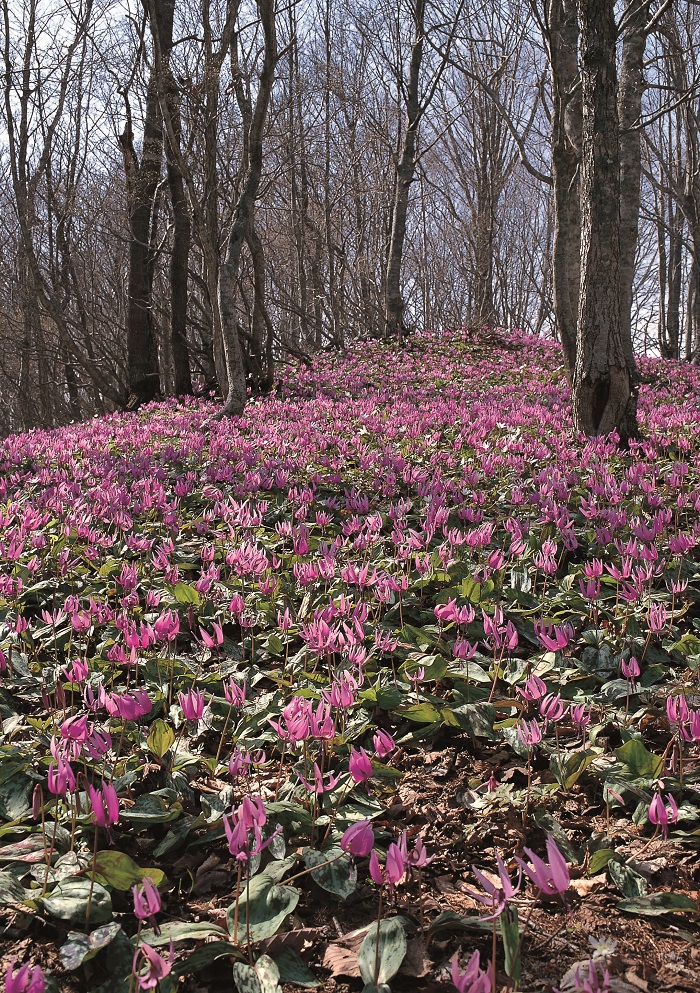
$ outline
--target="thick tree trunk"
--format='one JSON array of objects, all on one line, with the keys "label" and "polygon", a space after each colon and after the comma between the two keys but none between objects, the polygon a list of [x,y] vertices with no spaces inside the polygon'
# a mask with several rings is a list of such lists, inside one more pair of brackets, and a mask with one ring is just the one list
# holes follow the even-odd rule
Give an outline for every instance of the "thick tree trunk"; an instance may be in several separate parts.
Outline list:
[{"label": "thick tree trunk", "polygon": [[573,380],[576,357],[576,342],[580,276],[580,215],[578,191],[581,133],[581,101],[578,83],[578,45],[579,29],[575,0],[551,0],[549,30],[551,55],[552,107],[552,169],[554,212],[553,251],[553,303],[556,329],[561,339],[567,376]]},{"label": "thick tree trunk", "polygon": [[153,309],[153,285],[158,183],[160,178],[163,149],[162,119],[159,106],[157,75],[153,69],[148,83],[142,154],[140,164],[136,153],[130,113],[124,131],[120,137],[129,196],[129,227],[130,231],[127,330],[127,368],[129,396],[128,405],[133,406],[152,400],[159,392],[160,381]]},{"label": "thick tree trunk", "polygon": [[[262,173],[263,155],[263,134],[273,83],[277,54],[274,0],[256,0],[264,36],[264,56],[255,103],[246,137],[247,169],[242,191],[237,203],[227,241],[226,257],[220,267],[218,295],[226,370],[227,390],[224,406],[217,416],[241,415],[247,399],[245,365],[240,342],[236,301],[236,286],[240,268],[243,245],[250,240],[254,222],[255,206]],[[234,79],[238,78],[238,67],[232,67]],[[231,49],[235,55],[235,42]]]},{"label": "thick tree trunk", "polygon": [[641,116],[642,100],[646,85],[644,77],[644,61],[650,0],[630,0],[625,11],[618,102],[620,137],[620,324],[622,343],[629,362],[634,363],[632,336],[632,305],[639,222],[641,167],[640,130],[636,126]]},{"label": "thick tree trunk", "polygon": [[165,108],[169,124],[167,140],[165,144],[168,183],[173,215],[173,243],[170,264],[170,345],[174,395],[192,394],[187,328],[188,275],[191,240],[191,222],[185,190],[184,178],[180,164],[182,158],[181,147],[182,128],[178,88],[171,69],[170,61],[173,44],[173,29],[175,0],[148,0],[149,17],[156,50],[156,65],[161,103]]},{"label": "thick tree trunk", "polygon": [[405,130],[397,167],[395,194],[392,212],[391,232],[386,272],[385,293],[385,337],[401,336],[404,326],[403,314],[405,305],[401,288],[401,273],[410,187],[415,175],[418,130],[421,114],[419,95],[419,84],[423,53],[425,10],[425,0],[413,0],[411,13],[413,21],[414,32],[406,91],[406,113]]},{"label": "thick tree trunk", "polygon": [[617,430],[623,443],[637,435],[636,404],[636,369],[622,342],[620,311],[620,147],[617,99],[616,32],[613,0],[578,0],[581,36],[582,144],[580,190],[581,218],[581,280],[577,334],[577,351],[572,390],[572,409],[575,428],[589,435],[605,434]]}]

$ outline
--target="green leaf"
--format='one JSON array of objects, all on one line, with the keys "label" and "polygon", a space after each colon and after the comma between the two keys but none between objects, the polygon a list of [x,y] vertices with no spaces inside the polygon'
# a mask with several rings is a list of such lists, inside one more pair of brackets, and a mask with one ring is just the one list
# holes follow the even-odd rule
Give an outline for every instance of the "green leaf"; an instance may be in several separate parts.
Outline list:
[{"label": "green leaf", "polygon": [[357,888],[357,870],[353,860],[339,848],[332,848],[323,852],[319,852],[314,849],[306,848],[303,852],[303,856],[306,866],[312,870],[310,874],[313,880],[325,890],[345,900]]},{"label": "green leaf", "polygon": [[24,888],[18,880],[10,873],[0,872],[0,905],[7,905],[25,902],[25,893]]},{"label": "green leaf", "polygon": [[[360,947],[358,954],[358,964],[363,981],[367,984],[386,984],[398,972],[407,952],[408,945],[404,928],[401,920],[395,917],[381,920],[378,929],[376,921],[370,928]],[[378,963],[378,971],[375,977],[375,967]]]},{"label": "green leaf", "polygon": [[271,878],[263,874],[252,879],[241,895],[238,904],[237,935],[233,935],[236,929],[235,916],[235,902],[227,910],[227,924],[230,934],[240,940],[247,938],[249,926],[251,941],[260,941],[273,936],[296,907],[300,896],[299,891],[292,887],[276,885]]},{"label": "green leaf", "polygon": [[276,634],[273,633],[269,635],[264,643],[263,647],[273,655],[277,656],[283,654],[285,647],[285,645]]},{"label": "green leaf", "polygon": [[507,906],[504,912],[499,919],[504,951],[506,973],[517,985],[521,972],[521,930],[518,923],[518,912],[516,907]]},{"label": "green leaf", "polygon": [[491,739],[495,738],[493,727],[496,717],[496,710],[491,704],[484,702],[465,704],[450,709],[460,727],[474,737],[479,737]]},{"label": "green leaf", "polygon": [[201,599],[197,590],[188,584],[184,583],[177,583],[173,588],[172,593],[178,603],[185,605],[193,605],[197,606],[201,605]]},{"label": "green leaf", "polygon": [[262,955],[253,966],[236,962],[233,967],[233,978],[239,993],[281,993],[279,969],[273,959],[266,955]]},{"label": "green leaf", "polygon": [[576,751],[567,756],[561,766],[557,754],[552,755],[550,762],[550,767],[557,780],[564,790],[568,790],[572,787],[595,758],[595,753],[591,751]]},{"label": "green leaf", "polygon": [[141,940],[154,947],[169,945],[170,941],[176,942],[186,940],[201,940],[211,937],[226,939],[227,935],[225,930],[217,925],[207,922],[183,922],[175,921],[161,925],[159,935],[151,930],[145,930],[141,932]]},{"label": "green leaf", "polygon": [[118,890],[125,891],[130,889],[133,885],[142,883],[144,877],[150,878],[156,886],[162,885],[165,876],[161,869],[153,868],[142,868],[125,853],[115,850],[102,850],[97,853],[94,864],[96,875],[99,881]]},{"label": "green leaf", "polygon": [[175,734],[171,726],[161,719],[156,719],[151,726],[147,739],[147,744],[150,751],[157,757],[162,759],[173,744],[175,740]]},{"label": "green leaf", "polygon": [[607,867],[610,862],[616,855],[615,850],[609,849],[599,849],[591,855],[587,875],[594,876],[598,874]]},{"label": "green leaf", "polygon": [[[60,882],[49,896],[43,899],[44,908],[52,916],[76,924],[85,924],[87,907],[90,897],[91,881],[88,879],[71,877]],[[99,882],[95,881],[92,892],[90,923],[97,924],[109,922],[112,917],[112,906],[110,894]]]},{"label": "green leaf", "polygon": [[479,604],[487,600],[495,588],[492,580],[488,580],[480,584],[470,578],[466,577],[462,580],[460,592],[463,598],[467,598],[474,604]]},{"label": "green leaf", "polygon": [[0,849],[0,862],[43,862],[45,858],[44,850],[45,846],[43,836],[36,834],[30,834],[28,838],[25,838],[21,841],[16,841],[10,845],[6,845]]},{"label": "green leaf", "polygon": [[182,812],[179,803],[169,808],[164,799],[153,794],[143,794],[136,801],[132,807],[121,811],[121,818],[136,825],[147,826],[168,823],[178,818]]},{"label": "green leaf", "polygon": [[390,686],[378,688],[376,694],[376,703],[382,709],[388,711],[394,710],[399,707],[404,697],[398,687]]},{"label": "green leaf", "polygon": [[130,993],[132,966],[135,948],[131,940],[125,934],[120,930],[105,949],[101,964],[103,973],[109,977],[100,987],[91,987],[91,993]]},{"label": "green leaf", "polygon": [[280,982],[292,984],[297,987],[311,989],[322,985],[321,981],[316,977],[293,948],[285,948],[277,955],[275,959],[279,972]]},{"label": "green leaf", "polygon": [[626,897],[635,898],[646,894],[648,886],[647,881],[644,876],[634,870],[632,867],[618,861],[610,861],[607,866],[608,872],[612,880],[620,892]]},{"label": "green leaf", "polygon": [[663,766],[663,757],[650,753],[639,739],[631,739],[615,750],[616,757],[628,767],[634,778],[653,780],[659,777]]},{"label": "green leaf", "polygon": [[72,931],[68,933],[66,942],[61,946],[60,951],[61,958],[64,968],[71,970],[77,969],[83,962],[87,961],[109,944],[121,930],[121,925],[115,922],[96,928],[89,936],[79,932]]},{"label": "green leaf", "polygon": [[648,895],[618,901],[617,908],[627,913],[646,916],[659,916],[667,913],[680,912],[698,912],[700,909],[695,901],[683,894],[670,892],[658,892]]},{"label": "green leaf", "polygon": [[34,784],[32,780],[22,772],[17,769],[12,776],[0,785],[0,818],[9,821],[20,820],[31,813],[31,794]]},{"label": "green leaf", "polygon": [[243,952],[228,941],[214,941],[202,945],[183,960],[178,960],[173,969],[173,974],[180,976],[196,973],[210,966],[216,961],[222,958],[243,958]]},{"label": "green leaf", "polygon": [[308,829],[312,826],[311,814],[297,803],[289,801],[276,801],[266,805],[266,811],[269,819],[281,823],[284,827],[297,832],[299,828]]},{"label": "green leaf", "polygon": [[427,701],[422,703],[400,707],[397,712],[403,717],[414,722],[418,723],[437,724],[442,723],[442,713],[437,707]]}]

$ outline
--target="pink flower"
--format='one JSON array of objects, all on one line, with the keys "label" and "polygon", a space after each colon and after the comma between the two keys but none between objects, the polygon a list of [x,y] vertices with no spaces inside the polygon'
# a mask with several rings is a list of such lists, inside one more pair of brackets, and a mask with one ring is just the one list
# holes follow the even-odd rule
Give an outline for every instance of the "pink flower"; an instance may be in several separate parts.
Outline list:
[{"label": "pink flower", "polygon": [[530,701],[538,700],[547,694],[547,687],[545,681],[535,674],[533,674],[526,680],[524,688],[518,687],[518,692],[522,695],[525,700]]},{"label": "pink flower", "polygon": [[59,757],[50,763],[48,771],[47,783],[49,791],[56,796],[60,796],[65,795],[68,791],[73,792],[76,787],[76,782],[74,773],[69,763]]},{"label": "pink flower", "polygon": [[557,846],[551,834],[547,839],[546,845],[549,864],[545,863],[542,859],[527,848],[523,849],[532,864],[528,864],[518,857],[516,861],[543,895],[554,895],[564,893],[570,886],[570,876],[567,863]]},{"label": "pink flower", "polygon": [[175,641],[179,633],[180,623],[178,614],[175,611],[171,610],[162,613],[155,622],[154,626],[154,631],[156,638],[160,641],[166,641],[171,642]]},{"label": "pink flower", "polygon": [[396,747],[393,737],[386,731],[380,729],[373,737],[373,743],[375,751],[375,755],[380,759],[386,758]]},{"label": "pink flower", "polygon": [[210,649],[220,646],[223,642],[223,635],[222,624],[219,622],[213,622],[212,627],[214,631],[214,635],[210,635],[200,624],[199,630],[200,634],[201,644]]},{"label": "pink flower", "polygon": [[134,907],[134,914],[138,920],[150,919],[155,926],[155,915],[161,910],[161,898],[157,887],[149,877],[144,877],[142,888],[135,884],[132,888]]},{"label": "pink flower", "polygon": [[480,954],[477,949],[469,959],[465,971],[460,973],[458,956],[456,952],[451,961],[451,976],[453,984],[459,993],[490,993],[492,987],[489,967],[483,972],[480,967]]},{"label": "pink flower", "polygon": [[205,707],[205,695],[204,691],[199,691],[191,687],[186,693],[180,692],[178,695],[178,700],[186,720],[200,720],[203,714]]},{"label": "pink flower", "polygon": [[5,978],[5,993],[44,993],[45,985],[45,980],[43,972],[39,966],[35,966],[31,971],[29,964],[23,964],[15,974],[14,969],[17,958],[12,958],[9,963]]},{"label": "pink flower", "polygon": [[664,799],[660,793],[656,793],[650,804],[648,814],[650,822],[661,827],[664,839],[668,836],[668,825],[677,823],[678,817],[678,807],[673,797],[669,792]]},{"label": "pink flower", "polygon": [[574,629],[573,625],[568,623],[560,626],[554,626],[548,621],[541,620],[534,622],[534,631],[541,645],[549,651],[554,651],[563,650],[570,642],[574,634]]},{"label": "pink flower", "polygon": [[543,698],[540,704],[540,713],[546,722],[550,720],[556,722],[560,720],[564,715],[566,707],[562,701],[560,694],[554,694],[550,693]]},{"label": "pink flower", "polygon": [[371,778],[373,774],[371,760],[364,748],[356,749],[351,746],[349,761],[349,771],[351,776],[355,783],[361,783]]},{"label": "pink flower", "polygon": [[423,840],[420,836],[416,837],[413,848],[409,851],[408,846],[406,829],[405,828],[399,839],[398,845],[406,863],[417,868],[421,868],[429,864],[434,860],[435,856],[428,856]]},{"label": "pink flower", "polygon": [[88,733],[87,727],[88,721],[88,715],[77,715],[63,721],[60,728],[60,733],[62,738],[84,743]]},{"label": "pink flower", "polygon": [[353,824],[344,831],[340,843],[340,848],[349,854],[358,857],[363,857],[369,855],[374,846],[374,834],[370,820],[363,820]]},{"label": "pink flower", "polygon": [[662,631],[666,625],[667,613],[665,605],[661,604],[654,604],[649,607],[648,614],[648,623],[650,631],[654,633],[658,633]]},{"label": "pink flower", "polygon": [[169,961],[167,961],[149,945],[142,941],[138,946],[133,959],[132,969],[137,979],[138,985],[141,990],[154,989],[163,978],[170,973],[172,967],[173,951],[173,943],[171,938],[169,957]]},{"label": "pink flower", "polygon": [[340,776],[329,774],[326,783],[317,762],[313,763],[313,782],[309,782],[303,777],[299,775],[300,782],[310,791],[320,795],[326,792],[332,791],[339,782]]},{"label": "pink flower", "polygon": [[583,733],[584,730],[590,722],[591,718],[590,712],[587,712],[585,704],[579,704],[570,706],[569,716],[572,722]]},{"label": "pink flower", "polygon": [[623,659],[621,665],[622,674],[627,680],[634,681],[640,674],[640,667],[638,661],[634,656],[630,656],[629,660],[627,661]]},{"label": "pink flower", "polygon": [[402,880],[405,874],[405,861],[402,853],[398,845],[391,843],[387,851],[386,863],[384,869],[380,866],[376,851],[372,851],[370,858],[369,869],[372,880],[379,886],[388,886],[391,890]]},{"label": "pink flower", "polygon": [[230,820],[224,815],[223,821],[225,832],[228,840],[230,853],[240,862],[247,862],[252,857],[259,854],[270,845],[273,839],[283,831],[280,825],[263,843],[261,828],[266,824],[266,814],[262,797],[256,796],[251,798],[246,797],[238,808],[232,814]]},{"label": "pink flower", "polygon": [[90,804],[92,822],[97,826],[105,828],[109,837],[112,825],[119,821],[119,803],[115,788],[112,784],[103,782],[101,789],[97,789],[91,785],[88,786],[88,793]]},{"label": "pink flower", "polygon": [[231,676],[228,682],[224,683],[224,695],[231,706],[237,708],[241,707],[245,701],[247,688],[245,680],[241,686]]},{"label": "pink flower", "polygon": [[528,723],[525,719],[518,723],[517,728],[518,734],[522,742],[526,747],[531,748],[542,740],[542,730],[536,719]]},{"label": "pink flower", "polygon": [[501,857],[497,855],[498,874],[501,886],[496,885],[474,866],[472,866],[472,871],[485,892],[479,893],[472,891],[467,891],[469,896],[490,908],[491,913],[481,919],[485,921],[493,921],[502,914],[510,900],[519,892],[522,875],[522,868],[519,872],[517,883],[513,884]]},{"label": "pink flower", "polygon": [[580,972],[580,967],[576,969],[574,980],[575,989],[581,993],[609,993],[610,989],[610,974],[606,967],[600,977],[594,960],[590,958],[588,966],[588,972],[586,977],[582,978]]}]

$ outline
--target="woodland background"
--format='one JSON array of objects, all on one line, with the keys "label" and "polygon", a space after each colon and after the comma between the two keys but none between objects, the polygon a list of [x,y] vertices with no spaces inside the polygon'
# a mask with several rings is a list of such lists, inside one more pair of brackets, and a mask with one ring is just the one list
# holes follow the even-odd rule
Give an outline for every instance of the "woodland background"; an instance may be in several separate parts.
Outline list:
[{"label": "woodland background", "polygon": [[[258,163],[254,219],[239,242],[230,298],[249,389],[268,390],[273,382],[273,364],[369,336],[462,325],[515,327],[546,336],[558,335],[555,284],[565,262],[557,248],[566,206],[578,203],[580,89],[576,70],[576,5],[569,0],[499,0],[471,4],[454,0],[309,0],[249,3],[244,0],[2,0],[3,111],[0,134],[0,433],[66,423],[163,395],[213,390],[225,377],[219,320],[219,279],[241,202]],[[633,0],[616,10],[620,41],[637,60],[621,64],[621,90],[629,71],[641,111],[620,123],[622,196],[630,146],[639,169],[639,223],[632,231],[622,216],[621,249],[634,259],[630,327],[635,350],[697,362],[700,358],[700,154],[698,138],[700,9],[693,0],[664,3]],[[564,155],[568,173],[553,171],[555,154]]]}]

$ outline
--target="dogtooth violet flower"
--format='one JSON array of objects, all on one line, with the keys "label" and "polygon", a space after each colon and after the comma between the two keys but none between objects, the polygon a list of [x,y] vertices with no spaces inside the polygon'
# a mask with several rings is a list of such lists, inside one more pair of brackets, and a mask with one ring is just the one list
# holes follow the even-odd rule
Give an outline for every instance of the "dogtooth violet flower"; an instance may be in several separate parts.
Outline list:
[{"label": "dogtooth violet flower", "polygon": [[566,892],[570,884],[570,875],[567,863],[557,846],[552,836],[548,835],[546,845],[549,864],[535,854],[528,848],[523,848],[530,861],[531,865],[519,858],[515,858],[521,868],[543,895],[556,895]]},{"label": "dogtooth violet flower", "polygon": [[653,798],[649,806],[648,817],[651,823],[661,827],[663,837],[667,838],[669,824],[675,824],[678,819],[678,807],[673,797],[670,793],[664,798],[659,791]]},{"label": "dogtooth violet flower", "polygon": [[155,921],[155,915],[161,910],[161,898],[157,887],[153,881],[148,877],[144,877],[143,882],[141,886],[135,885],[132,888],[134,908],[134,914],[138,920],[150,920],[157,934],[158,932],[158,927]]},{"label": "dogtooth violet flower", "polygon": [[454,955],[451,961],[451,978],[453,984],[459,993],[491,993],[492,985],[490,974],[490,964],[484,972],[480,967],[480,954],[477,949],[470,958],[464,971],[460,973],[458,954]]},{"label": "dogtooth violet flower", "polygon": [[170,943],[169,960],[167,961],[153,948],[145,942],[140,942],[135,952],[132,964],[132,970],[137,980],[138,987],[142,990],[154,989],[171,971],[173,956],[173,942],[171,937]]},{"label": "dogtooth violet flower", "polygon": [[105,829],[111,841],[111,826],[117,823],[119,819],[119,803],[116,791],[112,784],[103,782],[100,789],[88,784],[88,793],[91,810],[91,817],[94,824]]},{"label": "dogtooth violet flower", "polygon": [[363,820],[354,823],[346,829],[341,838],[340,845],[341,849],[347,853],[356,857],[363,857],[369,855],[374,846],[374,833],[370,820]]},{"label": "dogtooth violet flower", "polygon": [[395,843],[391,843],[388,848],[385,865],[383,870],[379,862],[376,851],[373,850],[370,856],[369,871],[372,879],[378,886],[387,886],[392,891],[405,876],[405,861],[399,846]]},{"label": "dogtooth violet flower", "polygon": [[356,749],[351,746],[349,761],[349,771],[352,778],[356,783],[360,783],[370,779],[373,775],[371,760],[364,748]]},{"label": "dogtooth violet flower", "polygon": [[4,993],[44,993],[45,985],[45,978],[42,970],[38,965],[31,969],[29,964],[23,964],[16,973],[15,970],[16,958],[11,958],[5,977]]},{"label": "dogtooth violet flower", "polygon": [[190,688],[186,693],[180,692],[178,695],[178,700],[186,720],[191,721],[200,720],[204,712],[206,701],[205,696],[205,692]]},{"label": "dogtooth violet flower", "polygon": [[519,892],[522,878],[522,869],[519,870],[517,882],[513,884],[502,858],[498,854],[496,857],[500,886],[493,882],[474,866],[472,866],[472,871],[485,892],[481,893],[470,890],[466,891],[469,896],[490,908],[491,912],[481,919],[485,921],[493,921],[503,913],[509,901]]}]

